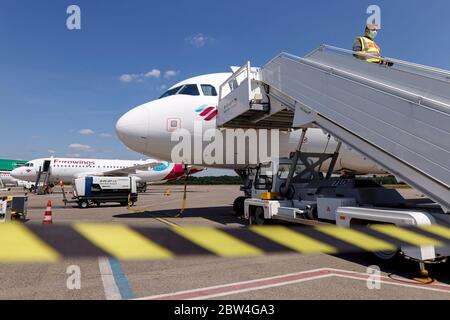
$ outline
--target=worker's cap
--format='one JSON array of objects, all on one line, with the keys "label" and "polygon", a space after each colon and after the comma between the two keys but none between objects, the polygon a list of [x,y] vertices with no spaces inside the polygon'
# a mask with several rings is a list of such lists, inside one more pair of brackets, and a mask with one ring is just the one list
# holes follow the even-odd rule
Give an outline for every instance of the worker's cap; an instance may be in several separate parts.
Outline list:
[{"label": "worker's cap", "polygon": [[378,24],[366,24],[366,28],[370,30],[375,30],[373,29],[377,30],[380,30],[380,28]]}]

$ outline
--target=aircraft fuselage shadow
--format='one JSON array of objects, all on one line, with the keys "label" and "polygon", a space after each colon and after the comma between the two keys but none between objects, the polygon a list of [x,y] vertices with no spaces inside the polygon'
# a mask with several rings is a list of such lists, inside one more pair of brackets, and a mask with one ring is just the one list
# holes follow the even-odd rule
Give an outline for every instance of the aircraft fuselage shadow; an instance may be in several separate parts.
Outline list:
[{"label": "aircraft fuselage shadow", "polygon": [[[243,219],[237,217],[232,214],[233,210],[232,206],[225,206],[221,207],[195,208],[189,208],[185,210],[181,219],[186,218],[201,218],[225,225],[232,224],[239,224],[243,226],[248,225],[247,221]],[[178,215],[180,211],[179,209],[171,209],[167,210],[161,210],[141,212],[136,213],[122,214],[115,215],[112,217],[119,219],[123,218],[124,219],[140,219],[165,218],[174,217]]]}]

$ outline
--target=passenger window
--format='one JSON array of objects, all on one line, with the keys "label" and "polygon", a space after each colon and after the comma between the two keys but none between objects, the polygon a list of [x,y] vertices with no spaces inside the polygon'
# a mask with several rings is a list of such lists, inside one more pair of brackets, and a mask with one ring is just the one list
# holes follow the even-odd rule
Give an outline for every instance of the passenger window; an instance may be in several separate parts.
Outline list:
[{"label": "passenger window", "polygon": [[217,96],[217,92],[215,88],[211,85],[201,85],[202,90],[204,95],[207,96]]},{"label": "passenger window", "polygon": [[179,93],[179,94],[195,96],[199,96],[200,94],[199,90],[198,89],[197,85],[193,84],[189,84],[191,85],[185,85],[181,90]]}]

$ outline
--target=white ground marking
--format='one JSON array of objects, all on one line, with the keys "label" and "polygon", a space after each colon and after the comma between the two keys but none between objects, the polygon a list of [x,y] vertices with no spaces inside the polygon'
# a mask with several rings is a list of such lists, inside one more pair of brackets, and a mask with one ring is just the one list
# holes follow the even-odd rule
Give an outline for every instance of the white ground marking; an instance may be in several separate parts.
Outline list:
[{"label": "white ground marking", "polygon": [[104,289],[106,300],[121,300],[122,297],[115,281],[110,262],[107,257],[99,257],[98,261],[99,265],[100,273]]},{"label": "white ground marking", "polygon": [[[363,281],[367,281],[369,274],[337,269],[327,268],[320,268],[311,270],[278,276],[234,283],[183,291],[140,298],[136,300],[174,299],[178,296],[185,296],[187,300],[193,300],[208,299],[226,296],[253,291],[305,282],[331,277],[336,277]],[[386,276],[380,276],[380,282],[387,285],[393,285],[431,291],[450,293],[450,286],[442,284],[432,285],[425,285],[418,283],[406,278],[400,280],[405,281],[410,281],[410,283],[399,282]],[[287,277],[298,276],[299,279],[284,281],[282,279]],[[256,284],[253,287],[237,289],[231,287],[247,286],[246,285]],[[260,285],[256,283],[266,281],[273,281],[273,283]],[[208,295],[208,291],[219,291],[223,288],[222,292],[216,292]],[[318,275],[316,273],[324,273]]]},{"label": "white ground marking", "polygon": [[[135,299],[138,300],[149,300],[165,298],[170,298],[171,296],[188,294],[195,293],[200,291],[204,291],[218,289],[226,289],[227,287],[245,285],[263,281],[272,280],[276,280],[282,278],[316,272],[326,271],[326,268],[319,268],[321,269],[316,269],[302,272],[289,274],[270,277],[247,281],[226,284],[196,289],[190,290],[181,291],[172,293],[157,295]],[[288,282],[283,282],[280,284],[274,284],[259,286],[256,289],[252,288],[242,289],[224,292],[213,296],[208,296],[210,298],[228,295],[243,292],[245,292],[267,288],[283,285]],[[324,275],[315,276],[297,280],[289,281],[288,284],[295,283],[328,277],[331,275],[327,274],[322,274]],[[206,299],[203,296],[202,299]]]}]

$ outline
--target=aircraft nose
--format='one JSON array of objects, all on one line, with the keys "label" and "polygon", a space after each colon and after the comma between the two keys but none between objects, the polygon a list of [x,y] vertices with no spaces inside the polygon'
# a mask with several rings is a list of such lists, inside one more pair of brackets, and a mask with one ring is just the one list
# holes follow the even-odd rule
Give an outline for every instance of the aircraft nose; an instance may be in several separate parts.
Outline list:
[{"label": "aircraft nose", "polygon": [[133,109],[125,114],[120,118],[116,124],[116,132],[118,137],[126,146],[134,151],[141,153],[145,152],[147,145],[148,134],[149,126],[150,112],[148,108],[144,105]]},{"label": "aircraft nose", "polygon": [[15,178],[16,179],[20,179],[22,177],[21,170],[19,169],[15,169],[10,172],[11,177]]}]

